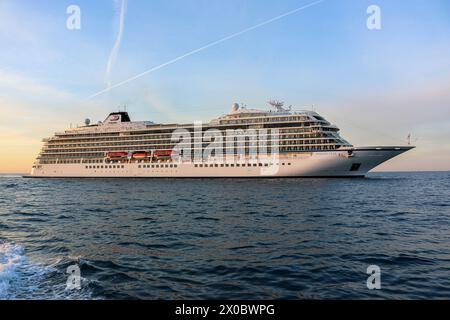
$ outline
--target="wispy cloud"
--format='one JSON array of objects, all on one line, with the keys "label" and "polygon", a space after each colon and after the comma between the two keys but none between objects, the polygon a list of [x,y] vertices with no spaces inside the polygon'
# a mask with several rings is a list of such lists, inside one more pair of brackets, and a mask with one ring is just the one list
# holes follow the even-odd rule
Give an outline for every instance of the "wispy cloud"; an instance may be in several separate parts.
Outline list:
[{"label": "wispy cloud", "polygon": [[7,90],[11,90],[16,92],[25,93],[29,97],[50,97],[53,99],[59,98],[62,99],[67,99],[72,98],[71,94],[65,91],[47,85],[41,84],[28,77],[21,74],[0,69],[0,88]]},{"label": "wispy cloud", "polygon": [[[147,91],[142,94],[143,101],[150,109],[153,113],[157,113],[162,116],[167,120],[173,122],[181,122],[189,120],[185,116],[178,113],[176,109],[172,105],[171,100],[162,96],[156,91]],[[159,122],[160,118],[155,121]]]},{"label": "wispy cloud", "polygon": [[114,44],[112,49],[107,63],[105,79],[106,84],[108,88],[111,87],[111,78],[112,68],[116,60],[121,44],[123,34],[125,19],[125,15],[127,0],[114,0],[115,8],[118,19],[118,27],[116,35]]}]

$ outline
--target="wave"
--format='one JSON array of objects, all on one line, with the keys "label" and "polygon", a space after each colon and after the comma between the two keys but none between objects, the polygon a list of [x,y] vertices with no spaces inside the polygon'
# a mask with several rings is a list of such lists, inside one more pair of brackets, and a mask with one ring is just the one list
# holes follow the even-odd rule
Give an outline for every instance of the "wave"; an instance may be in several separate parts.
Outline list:
[{"label": "wave", "polygon": [[7,189],[12,189],[18,187],[18,184],[14,183],[10,183],[3,186],[3,187]]},{"label": "wave", "polygon": [[23,254],[23,248],[19,246],[9,243],[0,243],[0,299],[5,299],[9,298],[10,294],[10,288],[14,283],[17,278],[17,268],[24,263],[25,258]]},{"label": "wave", "polygon": [[66,285],[68,276],[66,272],[67,267],[75,262],[62,259],[67,261],[58,261],[54,264],[47,266],[38,264],[34,264],[29,261],[22,246],[8,242],[0,243],[0,300],[21,299],[49,299],[53,300],[58,299],[92,299],[89,284],[86,279],[82,278],[82,290],[67,290]]}]

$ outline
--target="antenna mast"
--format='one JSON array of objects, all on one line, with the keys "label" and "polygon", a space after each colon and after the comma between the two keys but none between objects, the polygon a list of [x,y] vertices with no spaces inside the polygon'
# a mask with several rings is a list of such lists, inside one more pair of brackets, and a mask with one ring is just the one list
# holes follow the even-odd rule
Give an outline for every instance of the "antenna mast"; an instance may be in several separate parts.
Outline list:
[{"label": "antenna mast", "polygon": [[282,101],[275,100],[272,100],[268,101],[268,104],[275,108],[277,112],[287,111],[282,107],[284,106],[284,102]]}]

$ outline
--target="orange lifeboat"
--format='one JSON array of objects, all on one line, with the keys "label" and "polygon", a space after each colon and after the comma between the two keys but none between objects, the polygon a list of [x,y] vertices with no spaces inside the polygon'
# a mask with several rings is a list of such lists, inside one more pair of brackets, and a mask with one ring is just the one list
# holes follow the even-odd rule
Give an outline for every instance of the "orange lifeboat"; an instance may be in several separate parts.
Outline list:
[{"label": "orange lifeboat", "polygon": [[132,157],[134,159],[143,159],[148,157],[149,155],[149,153],[144,151],[135,151],[137,152],[133,152]]},{"label": "orange lifeboat", "polygon": [[171,156],[172,154],[172,150],[155,150],[154,152],[154,156],[157,158],[166,158]]},{"label": "orange lifeboat", "polygon": [[120,159],[125,158],[129,155],[128,154],[127,152],[108,152],[107,155],[108,158],[111,159]]}]

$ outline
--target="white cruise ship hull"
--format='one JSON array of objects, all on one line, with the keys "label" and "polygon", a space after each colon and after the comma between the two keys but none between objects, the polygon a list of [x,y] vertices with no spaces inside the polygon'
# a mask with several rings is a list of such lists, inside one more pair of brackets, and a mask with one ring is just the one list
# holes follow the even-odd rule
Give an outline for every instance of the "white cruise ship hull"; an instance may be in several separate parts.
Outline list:
[{"label": "white cruise ship hull", "polygon": [[141,162],[88,164],[83,163],[71,164],[41,164],[32,169],[30,177],[53,178],[114,178],[118,177],[125,178],[264,178],[291,177],[364,177],[368,172],[382,163],[412,148],[408,147],[370,147],[350,148],[345,150],[295,153],[284,155],[279,155],[278,159],[268,158],[247,159],[222,162],[212,160],[207,162],[199,163],[168,162],[154,163]]}]

